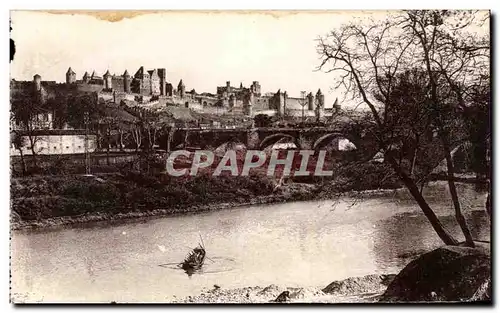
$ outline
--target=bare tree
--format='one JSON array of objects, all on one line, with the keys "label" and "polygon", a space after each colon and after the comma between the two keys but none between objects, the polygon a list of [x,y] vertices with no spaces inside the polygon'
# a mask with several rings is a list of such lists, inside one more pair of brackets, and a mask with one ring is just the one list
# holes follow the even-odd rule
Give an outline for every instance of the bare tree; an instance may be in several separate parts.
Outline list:
[{"label": "bare tree", "polygon": [[13,146],[14,144],[14,148],[18,150],[20,154],[21,162],[22,176],[26,175],[26,165],[23,148],[25,144],[25,139],[19,132],[15,132],[11,135],[11,139]]},{"label": "bare tree", "polygon": [[147,150],[153,150],[156,143],[157,136],[158,132],[164,125],[164,124],[160,117],[152,113],[146,112],[142,118],[142,124],[147,140]]},{"label": "bare tree", "polygon": [[33,161],[33,165],[36,169],[38,167],[37,156],[40,151],[36,144],[42,139],[39,135],[39,131],[41,127],[40,119],[47,115],[47,111],[41,107],[41,101],[35,97],[30,95],[26,95],[13,101],[12,106],[13,117],[17,124],[19,124],[23,133],[27,136],[28,140],[29,148],[31,151]]},{"label": "bare tree", "polygon": [[[410,171],[395,157],[394,146],[404,138],[391,117],[395,105],[399,105],[394,99],[398,78],[410,69],[416,68],[427,74],[422,84],[425,88],[425,98],[421,99],[422,105],[430,109],[430,114],[424,116],[429,119],[423,123],[422,116],[415,116],[411,121],[420,125],[428,125],[438,131],[442,149],[447,159],[449,185],[457,220],[461,227],[468,245],[473,246],[472,238],[460,210],[460,206],[453,181],[453,163],[451,157],[451,133],[447,124],[450,120],[450,105],[458,98],[457,86],[467,85],[479,74],[467,74],[471,69],[461,65],[451,68],[450,64],[435,65],[440,50],[442,55],[454,46],[443,42],[454,42],[455,48],[473,52],[482,46],[469,40],[467,46],[461,46],[452,40],[455,36],[449,23],[457,18],[446,12],[409,11],[396,14],[383,21],[363,23],[350,23],[318,39],[318,53],[323,57],[319,68],[325,71],[339,74],[336,87],[342,87],[355,98],[361,98],[362,103],[368,106],[376,126],[375,135],[380,150],[384,152],[385,159],[403,182],[430,222],[437,234],[445,244],[456,245],[457,241],[447,232],[420,192],[415,180]],[[416,129],[406,134],[412,137],[418,147],[420,131]],[[455,90],[455,97],[451,98],[445,92]],[[468,27],[467,22],[458,26],[463,30]],[[451,83],[459,81],[458,77],[463,78],[460,85]],[[441,45],[435,44],[440,40],[444,43]],[[475,59],[471,57],[469,62],[473,63]],[[447,71],[447,76],[441,73]]]},{"label": "bare tree", "polygon": [[105,129],[104,133],[105,137],[104,137],[106,145],[106,155],[107,165],[110,165],[110,153],[111,145],[113,138],[113,134],[116,129],[119,128],[119,124],[117,118],[109,115],[101,119],[101,123],[102,123]]},{"label": "bare tree", "polygon": [[132,139],[133,139],[136,148],[136,152],[138,152],[142,144],[142,122],[138,121],[132,125],[131,130]]},{"label": "bare tree", "polygon": [[[404,27],[410,30],[416,38],[416,45],[419,49],[419,55],[423,58],[425,69],[427,73],[430,92],[430,100],[435,110],[433,121],[437,127],[440,140],[443,148],[447,166],[448,183],[457,221],[461,228],[468,245],[474,247],[473,239],[460,208],[460,204],[454,180],[454,166],[451,153],[452,149],[450,134],[450,116],[456,109],[463,108],[467,106],[465,97],[469,86],[474,85],[485,75],[483,68],[489,68],[489,46],[481,36],[474,38],[474,36],[466,33],[467,27],[472,26],[477,13],[464,11],[437,11],[409,11]],[[452,94],[441,96],[439,90],[449,90]],[[452,107],[447,110],[447,104]]]}]

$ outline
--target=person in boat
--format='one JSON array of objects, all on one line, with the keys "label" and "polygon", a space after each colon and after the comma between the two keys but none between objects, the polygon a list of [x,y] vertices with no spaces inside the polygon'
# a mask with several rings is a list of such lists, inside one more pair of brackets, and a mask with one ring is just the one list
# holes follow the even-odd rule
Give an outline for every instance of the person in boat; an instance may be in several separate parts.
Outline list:
[{"label": "person in boat", "polygon": [[196,267],[194,268],[201,267],[203,264],[206,253],[205,249],[202,247],[198,247],[193,249],[193,250],[184,261],[181,266],[184,268]]},{"label": "person in boat", "polygon": [[202,263],[204,259],[206,252],[202,247],[198,247],[193,250],[193,251],[195,255],[196,259],[197,262]]}]

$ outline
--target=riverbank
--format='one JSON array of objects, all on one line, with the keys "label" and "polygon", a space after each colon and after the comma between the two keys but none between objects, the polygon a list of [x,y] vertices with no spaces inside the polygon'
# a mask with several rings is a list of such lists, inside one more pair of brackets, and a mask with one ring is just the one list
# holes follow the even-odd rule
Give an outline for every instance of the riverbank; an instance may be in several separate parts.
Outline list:
[{"label": "riverbank", "polygon": [[262,287],[258,286],[232,289],[227,289],[215,287],[213,289],[205,290],[199,295],[180,299],[173,298],[166,301],[176,303],[276,303],[277,297],[287,291],[286,296],[283,302],[290,303],[372,303],[377,302],[380,297],[384,292],[389,284],[396,275],[394,274],[384,274],[382,275],[368,275],[360,277],[353,277],[338,281],[335,281],[325,287],[292,287],[273,285]]},{"label": "riverbank", "polygon": [[491,303],[491,248],[489,242],[475,242],[475,247],[471,248],[462,243],[457,246],[445,246],[426,252],[412,260],[397,274],[375,274],[334,281],[324,288],[319,287],[291,287],[271,285],[264,288],[258,287],[251,287],[232,289],[224,289],[215,284],[213,289],[205,290],[199,295],[178,300],[174,297],[171,301],[175,303],[274,303],[278,302],[295,303],[375,303],[444,302],[476,302]]},{"label": "riverbank", "polygon": [[[210,289],[204,289],[199,295],[182,298],[178,298],[175,296],[165,298],[165,303],[179,304],[200,303],[235,303],[239,304],[250,303],[276,303],[276,298],[286,290],[289,294],[285,302],[290,303],[374,303],[378,301],[391,281],[396,275],[393,274],[383,275],[368,275],[360,277],[353,277],[339,281],[335,281],[326,287],[289,287],[276,285],[274,284],[264,287],[257,286],[240,288],[228,289],[217,285]],[[11,295],[12,302],[20,304],[25,303],[42,303],[44,299],[26,301],[31,296],[28,294],[16,293]]]},{"label": "riverbank", "polygon": [[[43,228],[85,223],[107,221],[118,221],[130,219],[137,219],[172,216],[186,215],[226,209],[261,204],[268,204],[292,201],[293,197],[284,197],[281,195],[271,195],[269,196],[263,196],[254,198],[247,202],[235,202],[215,203],[203,205],[194,205],[183,208],[182,212],[177,212],[171,209],[155,209],[139,212],[135,211],[122,213],[111,213],[103,212],[87,213],[76,216],[64,216],[60,217],[46,218],[39,220],[23,220],[14,218],[11,223],[12,230]],[[305,198],[306,194],[300,194]]]},{"label": "riverbank", "polygon": [[190,180],[164,181],[156,177],[128,173],[128,175],[113,174],[90,176],[61,176],[37,177],[12,180],[11,193],[12,201],[11,230],[46,228],[93,222],[122,220],[184,215],[261,204],[268,204],[295,201],[328,200],[342,196],[386,194],[394,190],[338,191],[333,193],[331,188],[325,188],[330,182],[320,184],[289,182],[278,185],[265,177],[225,177],[221,178],[197,177]]},{"label": "riverbank", "polygon": [[328,196],[314,192],[316,188],[314,185],[304,186],[307,184],[297,184],[285,186],[281,189],[292,189],[296,188],[300,190],[286,193],[287,194],[275,194],[253,198],[249,201],[243,202],[233,202],[215,203],[203,205],[197,205],[185,207],[182,212],[177,212],[170,209],[155,209],[141,212],[111,213],[104,212],[88,213],[76,216],[66,216],[47,218],[36,220],[23,220],[15,216],[11,220],[11,230],[39,229],[65,226],[97,222],[109,221],[110,222],[132,220],[138,220],[150,218],[156,218],[187,215],[234,208],[263,204],[271,204],[296,201],[328,200],[343,196],[351,197],[363,195],[369,196],[386,195],[395,192],[396,190],[385,189],[381,190],[368,190],[361,192],[352,192],[340,193]]}]

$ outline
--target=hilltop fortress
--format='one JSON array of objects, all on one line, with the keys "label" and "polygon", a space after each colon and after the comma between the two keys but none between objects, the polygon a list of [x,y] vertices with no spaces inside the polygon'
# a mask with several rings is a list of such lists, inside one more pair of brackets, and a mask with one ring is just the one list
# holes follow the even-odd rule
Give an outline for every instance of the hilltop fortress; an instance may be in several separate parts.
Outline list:
[{"label": "hilltop fortress", "polygon": [[[175,89],[167,79],[167,72],[165,68],[146,70],[141,66],[132,77],[126,69],[122,75],[116,75],[106,71],[103,76],[99,76],[95,71],[84,73],[81,79],[77,79],[77,73],[73,71],[71,67],[67,70],[65,83],[57,83],[53,81],[42,81],[40,75],[35,75],[32,82],[11,80],[11,95],[24,92],[28,88],[39,93],[41,98],[54,97],[58,93],[70,92],[85,93],[97,93],[99,98],[117,103],[123,103],[134,106],[157,108],[168,106],[181,106],[200,112],[218,114],[231,114],[249,116],[261,114],[284,116],[314,116],[318,121],[326,115],[331,115],[332,109],[325,109],[324,96],[319,88],[315,95],[311,92],[304,97],[299,98],[289,97],[286,91],[279,90],[274,93],[262,94],[260,82],[254,81],[249,87],[245,87],[240,83],[240,87],[233,87],[228,80],[225,86],[217,86],[215,95],[207,92],[198,94],[194,89],[187,91],[186,86],[181,78]],[[339,110],[336,100],[332,110]]]}]

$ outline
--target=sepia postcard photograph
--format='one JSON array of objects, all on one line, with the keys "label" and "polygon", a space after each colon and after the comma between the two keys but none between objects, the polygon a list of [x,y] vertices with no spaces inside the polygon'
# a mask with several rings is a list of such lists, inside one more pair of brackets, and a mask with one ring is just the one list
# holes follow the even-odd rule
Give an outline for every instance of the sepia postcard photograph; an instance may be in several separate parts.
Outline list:
[{"label": "sepia postcard photograph", "polygon": [[491,251],[492,210],[491,15],[490,10],[380,10],[210,11],[10,10],[9,114],[10,204],[10,302],[17,305],[38,303],[161,304],[308,304],[493,303]]}]

